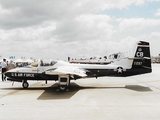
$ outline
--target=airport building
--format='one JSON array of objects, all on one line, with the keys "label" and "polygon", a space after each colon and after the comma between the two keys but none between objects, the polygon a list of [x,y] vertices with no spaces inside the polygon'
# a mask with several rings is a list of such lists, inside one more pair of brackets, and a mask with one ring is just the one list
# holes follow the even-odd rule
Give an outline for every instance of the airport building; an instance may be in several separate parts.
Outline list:
[{"label": "airport building", "polygon": [[[128,55],[128,57],[123,53],[119,52],[119,53],[112,54],[108,56],[100,56],[88,57],[84,57],[84,56],[80,58],[70,58],[70,56],[68,60],[70,63],[74,63],[87,64],[108,64],[118,60],[126,58],[130,58]],[[160,54],[157,56],[153,56],[151,59],[152,63],[160,63]]]},{"label": "airport building", "polygon": [[160,53],[159,56],[153,57],[152,58],[152,63],[160,63]]},{"label": "airport building", "polygon": [[67,60],[71,63],[75,63],[86,64],[108,64],[116,61],[119,60],[126,58],[129,58],[133,56],[131,51],[128,55],[128,53],[121,52],[117,52],[119,53],[109,54],[111,55],[99,56],[85,57],[84,56],[80,58],[70,58]]}]

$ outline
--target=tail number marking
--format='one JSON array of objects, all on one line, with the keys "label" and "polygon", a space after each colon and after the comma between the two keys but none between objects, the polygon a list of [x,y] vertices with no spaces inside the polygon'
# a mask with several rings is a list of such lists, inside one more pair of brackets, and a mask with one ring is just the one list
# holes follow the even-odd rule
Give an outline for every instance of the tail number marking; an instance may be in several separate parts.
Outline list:
[{"label": "tail number marking", "polygon": [[138,57],[143,57],[144,55],[144,53],[142,52],[137,52],[136,55]]}]

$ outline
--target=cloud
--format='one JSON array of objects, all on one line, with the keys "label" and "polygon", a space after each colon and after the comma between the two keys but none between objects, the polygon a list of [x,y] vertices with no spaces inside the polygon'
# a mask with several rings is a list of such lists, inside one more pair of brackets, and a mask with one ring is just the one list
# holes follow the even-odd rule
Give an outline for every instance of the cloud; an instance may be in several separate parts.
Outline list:
[{"label": "cloud", "polygon": [[3,14],[1,12],[0,24],[1,28],[6,29],[11,29],[25,27],[37,25],[39,25],[46,21],[51,21],[49,20],[57,21],[61,21],[65,19],[67,20],[70,19],[75,18],[80,15],[91,13],[95,13],[103,10],[110,9],[120,9],[125,8],[133,4],[139,5],[144,3],[144,0],[129,0],[131,1],[123,0],[116,1],[110,0],[100,0],[102,1],[92,0],[83,1],[79,0],[70,0],[66,1],[60,0],[49,0],[43,1],[45,0],[39,0],[37,5],[37,0],[29,0],[25,1],[19,0],[0,0],[1,8],[2,11],[4,11]]},{"label": "cloud", "polygon": [[96,15],[88,14],[86,15],[81,15],[77,17],[74,19],[66,21],[67,20],[63,21],[57,22],[57,30],[56,28],[53,32],[53,35],[59,40],[73,41],[74,40],[81,40],[83,41],[88,40],[105,39],[110,38],[110,37],[114,31],[113,26],[109,23],[111,20],[111,18],[109,16],[105,15]]},{"label": "cloud", "polygon": [[41,58],[59,58],[63,59],[69,56],[90,55],[105,55],[112,52],[118,52],[122,50],[128,49],[132,47],[132,43],[142,39],[151,41],[153,39],[158,39],[159,31],[160,24],[159,19],[149,18],[151,19],[141,18],[135,18],[133,17],[129,18],[125,18],[123,15],[118,18],[112,17],[106,14],[100,14],[101,11],[112,9],[117,9],[119,10],[125,8],[129,9],[133,5],[140,7],[146,3],[155,2],[152,0],[121,0],[117,1],[109,0],[99,0],[101,1],[93,0],[66,0],[68,1],[60,0],[37,0],[29,0],[25,1],[19,0],[0,0],[0,39],[2,42],[0,46],[2,50],[5,50],[5,55],[7,56],[11,55]]},{"label": "cloud", "polygon": [[121,18],[123,19],[117,19],[117,20],[120,24],[119,23],[119,27],[121,31],[126,30],[135,30],[144,29],[148,27],[160,25],[160,20],[158,19],[152,19],[138,18],[132,18],[128,19],[124,18],[125,19]]},{"label": "cloud", "polygon": [[[36,56],[41,56],[39,53],[39,51],[47,49],[47,48],[51,46],[49,45],[54,43],[51,32],[54,28],[55,30],[55,23],[53,22],[45,22],[45,23],[40,26],[42,27],[32,27],[22,28],[11,30],[0,30],[0,39],[3,44],[1,44],[1,50],[2,48],[5,52],[6,56],[8,56],[11,54],[17,55],[18,56],[23,55],[27,55],[28,57],[32,56],[32,54]],[[53,43],[51,42],[52,40],[53,42]]]},{"label": "cloud", "polygon": [[151,37],[157,37],[158,40],[160,37],[160,32],[153,32],[152,34],[151,32]]},{"label": "cloud", "polygon": [[155,14],[155,16],[160,16],[160,9],[158,9]]},{"label": "cloud", "polygon": [[5,10],[1,4],[0,6],[0,14],[2,15],[6,14],[10,14],[12,12],[10,10],[6,9]]}]

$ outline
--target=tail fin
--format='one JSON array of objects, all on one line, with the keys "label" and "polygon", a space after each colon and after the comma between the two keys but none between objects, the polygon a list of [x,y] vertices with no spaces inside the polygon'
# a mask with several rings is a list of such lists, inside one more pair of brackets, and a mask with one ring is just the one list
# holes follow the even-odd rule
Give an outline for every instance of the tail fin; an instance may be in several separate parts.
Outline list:
[{"label": "tail fin", "polygon": [[152,72],[151,63],[150,48],[150,46],[148,42],[140,41],[139,42],[137,45],[137,49],[133,60],[132,69],[134,69],[134,73],[135,72],[138,74],[148,73]]}]

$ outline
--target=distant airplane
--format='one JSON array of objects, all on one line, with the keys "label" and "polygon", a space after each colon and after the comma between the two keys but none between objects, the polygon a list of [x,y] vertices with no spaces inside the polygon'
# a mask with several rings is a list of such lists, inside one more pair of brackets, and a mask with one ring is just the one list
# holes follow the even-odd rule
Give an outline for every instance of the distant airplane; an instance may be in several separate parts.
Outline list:
[{"label": "distant airplane", "polygon": [[29,66],[18,68],[17,68],[7,71],[5,75],[9,78],[6,79],[10,81],[22,82],[23,89],[24,88],[28,88],[29,84],[27,81],[30,80],[43,80],[47,82],[49,80],[53,80],[58,81],[58,87],[60,91],[66,91],[66,90],[70,85],[70,81],[82,78],[86,78],[95,77],[97,78],[103,76],[130,76],[135,75],[148,73],[152,72],[151,62],[150,49],[149,43],[144,41],[139,41],[137,44],[135,54],[133,58],[126,58],[119,60],[118,60],[113,63],[105,65],[95,64],[73,64],[63,61],[52,61],[47,63],[47,62],[40,60],[37,61],[33,63]]}]

